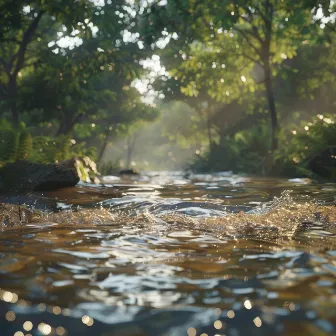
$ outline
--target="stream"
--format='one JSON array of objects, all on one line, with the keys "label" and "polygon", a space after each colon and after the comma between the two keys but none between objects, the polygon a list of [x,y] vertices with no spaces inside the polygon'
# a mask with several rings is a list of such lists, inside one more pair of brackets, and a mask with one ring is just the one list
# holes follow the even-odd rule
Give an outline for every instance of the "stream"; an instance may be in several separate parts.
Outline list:
[{"label": "stream", "polygon": [[[336,217],[330,217],[327,223],[314,211],[301,227],[294,223],[297,216],[306,217],[310,207],[333,208],[336,203],[336,184],[319,184],[306,179],[293,179],[249,178],[226,173],[185,175],[181,172],[151,172],[140,176],[123,179],[111,176],[103,178],[103,185],[81,183],[77,187],[46,193],[35,193],[27,195],[6,195],[0,201],[26,205],[31,208],[54,214],[53,220],[2,228],[0,235],[0,335],[26,336],[31,335],[171,336],[320,335],[336,335]],[[86,223],[74,223],[60,216],[64,213],[75,213],[88,209]],[[100,221],[97,215],[101,209],[106,209],[113,215],[112,219]],[[54,219],[60,213],[59,222]],[[274,210],[276,214],[268,216]]]}]

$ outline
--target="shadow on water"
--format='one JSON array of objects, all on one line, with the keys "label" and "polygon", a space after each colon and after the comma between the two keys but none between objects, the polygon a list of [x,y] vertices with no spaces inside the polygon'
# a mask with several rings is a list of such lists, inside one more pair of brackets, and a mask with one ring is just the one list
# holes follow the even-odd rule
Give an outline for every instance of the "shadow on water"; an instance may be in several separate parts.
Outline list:
[{"label": "shadow on water", "polygon": [[8,195],[3,201],[14,204],[26,203],[31,208],[43,210],[42,216],[35,222],[2,228],[0,243],[0,335],[140,335],[194,336],[199,335],[334,335],[336,331],[336,245],[335,184],[315,184],[308,180],[250,179],[223,174],[183,176],[179,173],[152,173],[126,181],[106,177],[102,186],[83,184],[75,188],[50,193],[26,195]]}]

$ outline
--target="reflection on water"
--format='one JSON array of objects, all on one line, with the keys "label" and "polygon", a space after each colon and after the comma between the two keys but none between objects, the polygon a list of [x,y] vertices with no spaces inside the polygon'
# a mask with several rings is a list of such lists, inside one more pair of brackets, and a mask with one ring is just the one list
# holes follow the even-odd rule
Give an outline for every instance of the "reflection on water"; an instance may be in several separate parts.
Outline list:
[{"label": "reflection on water", "polygon": [[[25,203],[54,212],[44,222],[3,229],[0,238],[0,335],[135,335],[195,335],[334,335],[336,331],[336,221],[331,210],[335,204],[336,186],[332,184],[320,185],[304,180],[249,179],[225,174],[183,176],[178,173],[153,173],[127,181],[105,178],[105,186],[81,185],[76,188],[51,193],[8,197],[7,202]],[[74,226],[67,209],[86,208]],[[106,221],[90,220],[97,217],[101,207],[109,210],[112,216]],[[282,193],[286,190],[292,190],[290,196]]]}]

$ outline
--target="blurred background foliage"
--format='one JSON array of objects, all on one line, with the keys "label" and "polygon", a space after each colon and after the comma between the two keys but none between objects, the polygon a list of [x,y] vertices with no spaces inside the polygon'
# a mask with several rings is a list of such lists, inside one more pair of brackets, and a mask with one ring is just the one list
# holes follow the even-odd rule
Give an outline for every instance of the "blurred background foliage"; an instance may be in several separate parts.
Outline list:
[{"label": "blurred background foliage", "polygon": [[152,170],[188,169],[205,172],[230,170],[234,172],[257,175],[307,176],[315,178],[335,179],[336,39],[336,1],[318,0],[289,1],[225,0],[221,1],[179,0],[174,1],[86,0],[75,1],[63,0],[0,0],[0,165],[18,160],[27,160],[44,163],[58,162],[76,157],[88,157],[96,161],[102,174],[113,174],[121,168],[132,168]]}]

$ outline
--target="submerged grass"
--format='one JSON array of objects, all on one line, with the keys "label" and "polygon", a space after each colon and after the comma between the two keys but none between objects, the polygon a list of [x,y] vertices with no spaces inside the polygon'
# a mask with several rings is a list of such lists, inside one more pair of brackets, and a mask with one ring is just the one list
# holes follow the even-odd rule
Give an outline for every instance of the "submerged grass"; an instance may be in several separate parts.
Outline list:
[{"label": "submerged grass", "polygon": [[15,228],[29,224],[38,224],[42,226],[47,223],[54,223],[79,227],[120,224],[154,224],[165,225],[167,229],[177,225],[196,229],[200,228],[214,230],[222,234],[235,237],[244,236],[257,236],[261,238],[290,238],[298,232],[317,225],[325,227],[336,227],[336,207],[318,205],[311,202],[301,203],[294,203],[288,195],[282,198],[276,199],[267,206],[257,208],[251,213],[240,212],[235,214],[229,213],[223,216],[211,217],[198,217],[188,216],[174,212],[159,215],[146,212],[142,212],[132,216],[124,212],[117,212],[103,208],[71,210],[51,213],[33,211],[19,205],[5,204],[0,204],[0,224],[3,229]]}]

